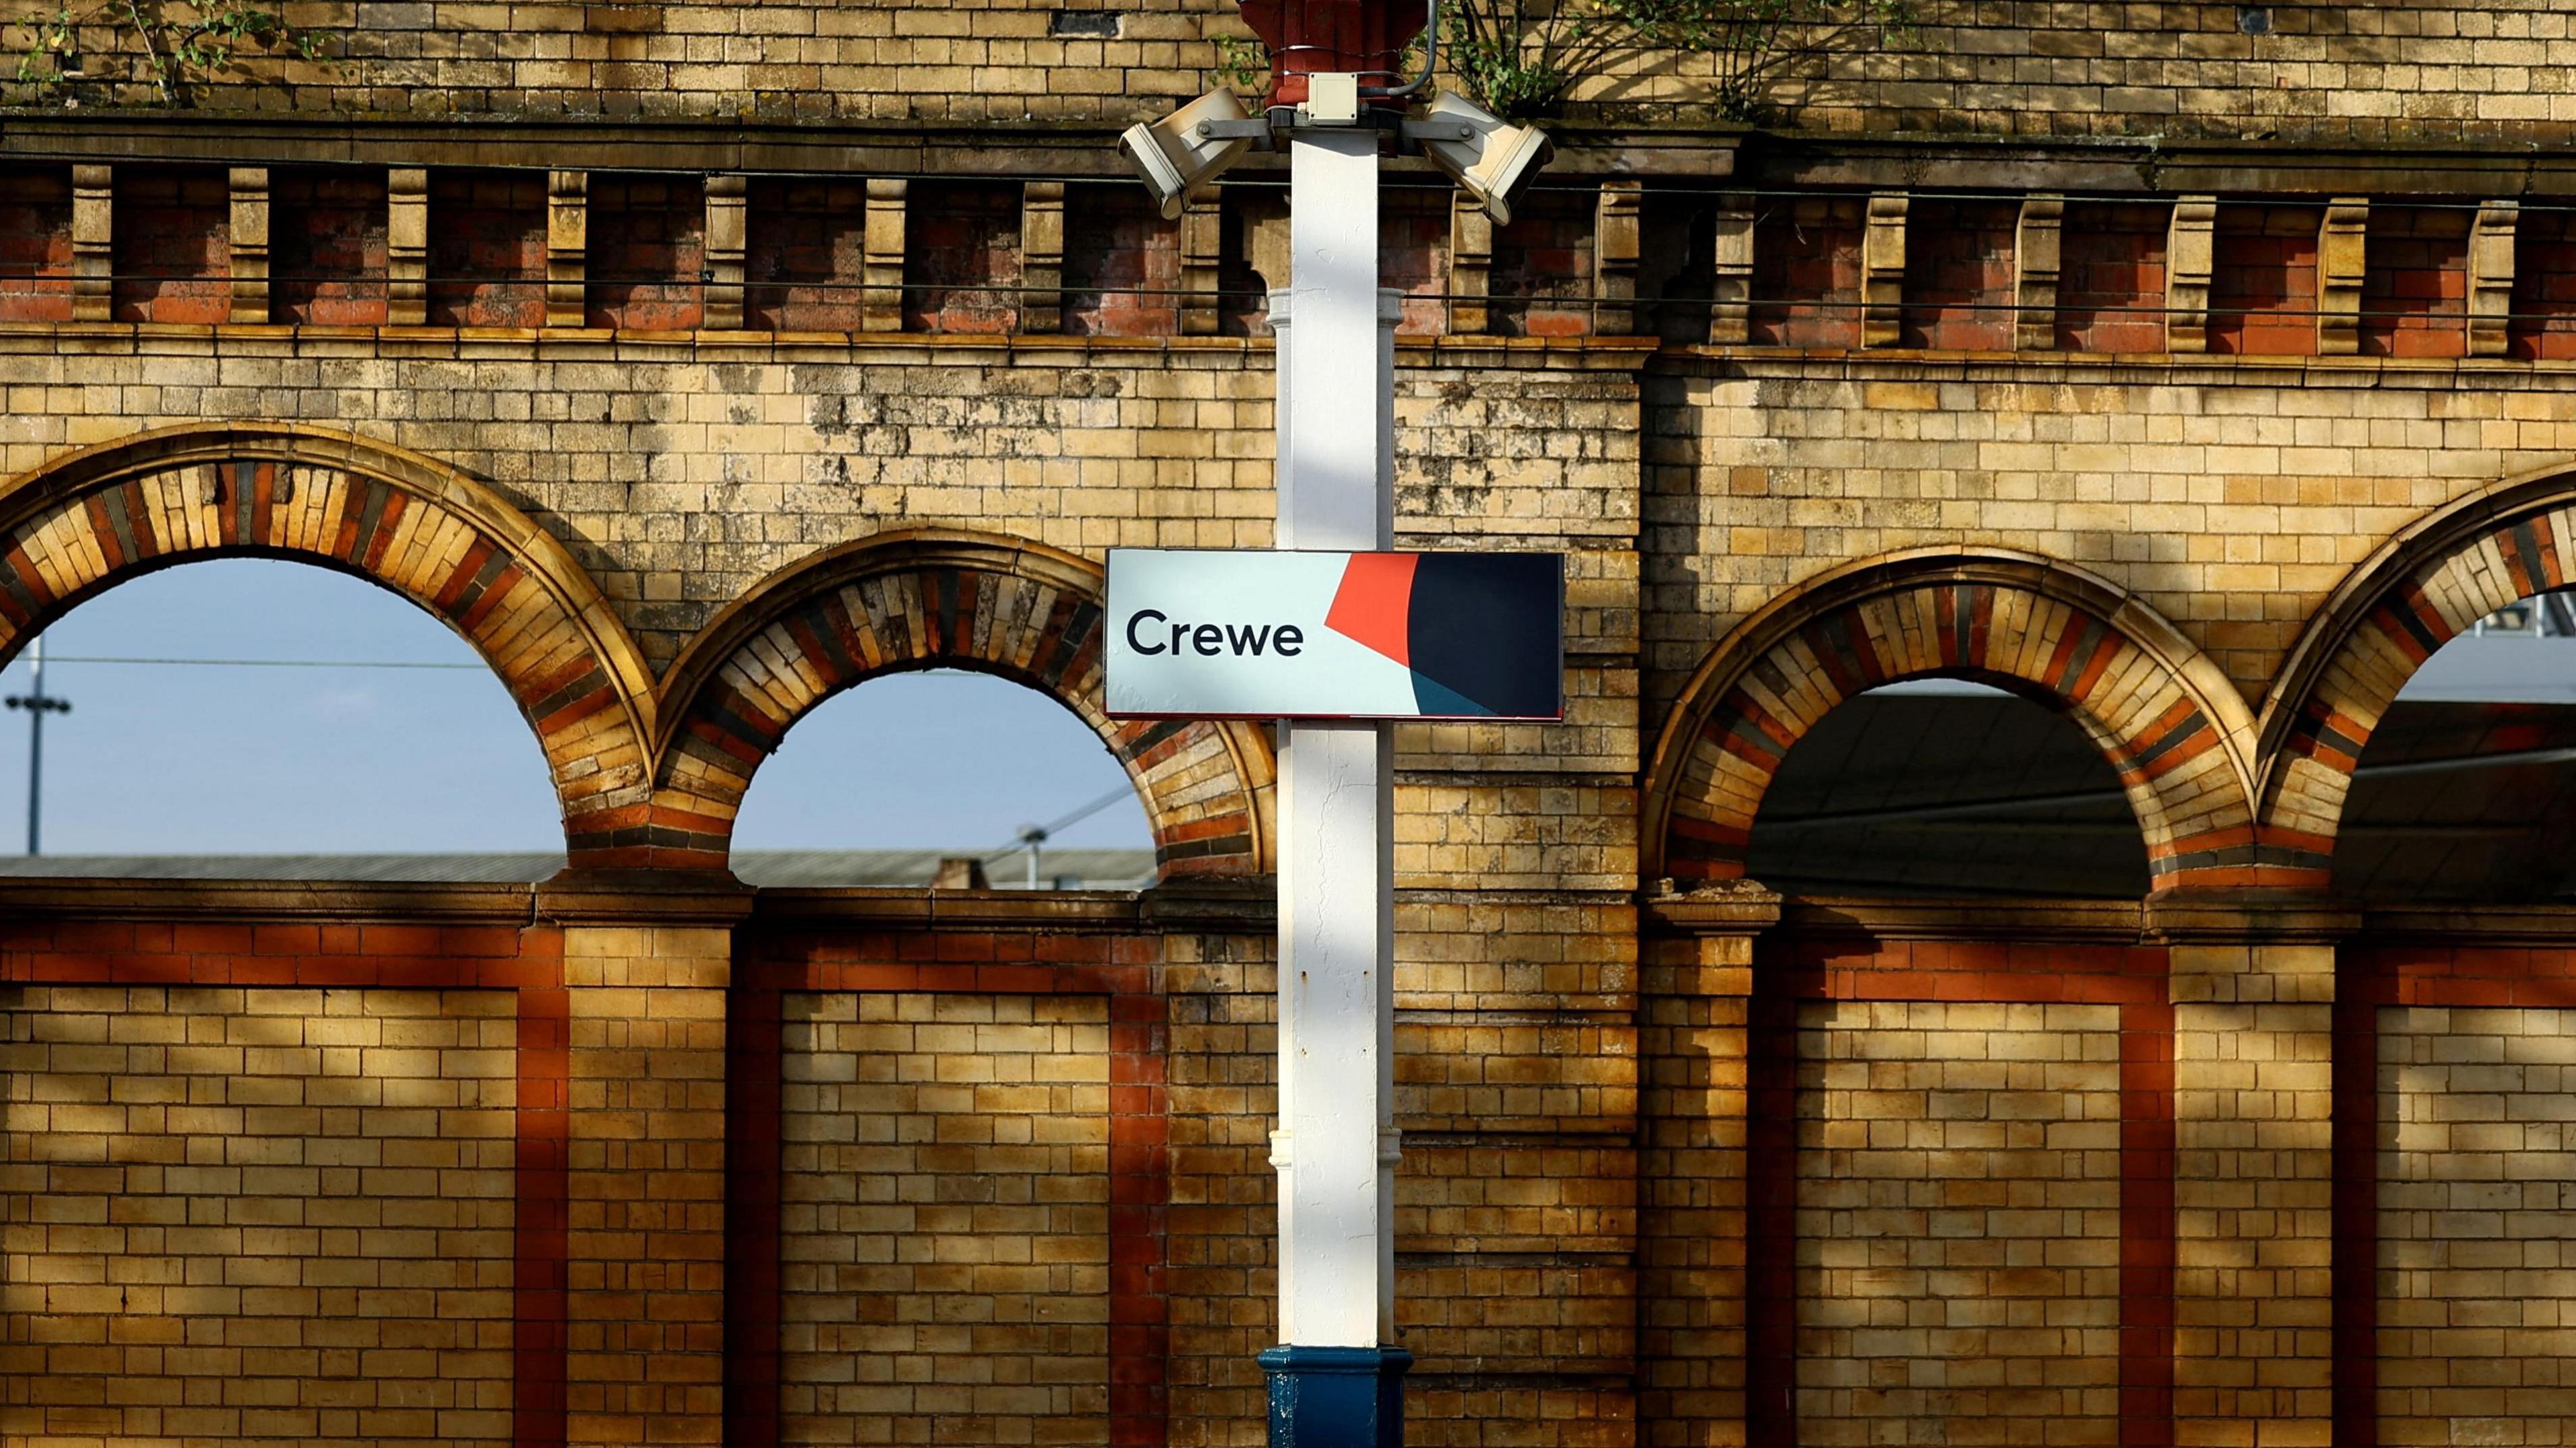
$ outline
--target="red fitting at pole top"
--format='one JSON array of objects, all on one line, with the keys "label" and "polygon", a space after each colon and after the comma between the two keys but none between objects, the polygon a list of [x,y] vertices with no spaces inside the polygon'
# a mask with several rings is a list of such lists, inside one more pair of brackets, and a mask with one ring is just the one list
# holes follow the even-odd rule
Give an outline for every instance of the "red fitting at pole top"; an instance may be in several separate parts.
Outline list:
[{"label": "red fitting at pole top", "polygon": [[1422,33],[1428,22],[1428,0],[1239,0],[1243,17],[1270,53],[1273,81],[1270,105],[1298,105],[1308,100],[1308,76],[1319,73],[1358,73],[1364,87],[1392,87],[1412,78],[1400,73],[1406,48]]}]

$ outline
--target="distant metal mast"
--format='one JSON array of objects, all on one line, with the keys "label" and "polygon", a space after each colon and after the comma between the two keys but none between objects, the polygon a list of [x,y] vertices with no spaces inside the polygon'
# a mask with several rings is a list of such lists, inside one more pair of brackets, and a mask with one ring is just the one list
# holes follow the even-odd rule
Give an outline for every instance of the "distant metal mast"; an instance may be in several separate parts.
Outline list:
[{"label": "distant metal mast", "polygon": [[46,695],[44,685],[43,641],[40,634],[30,645],[29,655],[33,671],[31,691],[27,694],[10,696],[5,699],[6,707],[13,710],[24,709],[30,714],[30,764],[28,781],[26,854],[31,857],[41,854],[41,794],[43,721],[48,712],[70,713],[72,708],[70,701]]}]

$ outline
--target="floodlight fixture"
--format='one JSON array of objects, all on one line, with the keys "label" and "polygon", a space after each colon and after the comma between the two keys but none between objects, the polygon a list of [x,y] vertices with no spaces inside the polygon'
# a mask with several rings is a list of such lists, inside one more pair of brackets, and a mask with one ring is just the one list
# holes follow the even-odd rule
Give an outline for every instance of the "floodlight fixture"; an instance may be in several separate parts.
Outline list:
[{"label": "floodlight fixture", "polygon": [[1423,120],[1407,124],[1406,133],[1436,165],[1467,191],[1498,224],[1509,224],[1512,208],[1553,152],[1553,141],[1538,128],[1513,124],[1454,94],[1446,91],[1436,93]]},{"label": "floodlight fixture", "polygon": [[1252,143],[1238,125],[1232,134],[1218,134],[1219,125],[1249,121],[1248,113],[1230,88],[1220,87],[1157,121],[1132,125],[1121,136],[1119,146],[1157,201],[1163,219],[1179,219],[1194,196],[1204,193],[1224,170],[1233,164]]}]

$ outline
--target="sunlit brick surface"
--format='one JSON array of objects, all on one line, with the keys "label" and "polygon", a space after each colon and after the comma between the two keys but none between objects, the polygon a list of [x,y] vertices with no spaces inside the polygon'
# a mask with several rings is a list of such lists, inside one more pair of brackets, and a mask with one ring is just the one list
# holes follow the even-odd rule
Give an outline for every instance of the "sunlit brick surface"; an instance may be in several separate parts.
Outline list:
[{"label": "sunlit brick surface", "polygon": [[1800,1011],[1798,1423],[1807,1444],[2108,1444],[2118,1441],[2119,1089],[2118,1008],[2106,1006],[1827,1002]]},{"label": "sunlit brick surface", "polygon": [[1108,1442],[1108,1016],[1103,998],[839,993],[792,995],[783,1006],[782,1430],[792,1443],[1097,1444]]},{"label": "sunlit brick surface", "polygon": [[2384,1008],[2379,1013],[2380,1178],[2378,1202],[2380,1444],[2387,1445],[2576,1444],[2576,1210],[2568,1200],[2576,1175],[2576,1012],[2554,1009]]},{"label": "sunlit brick surface", "polygon": [[509,992],[15,987],[0,993],[6,1099],[6,1330],[0,1441],[125,1444],[506,1442],[511,1438],[514,1018]]}]

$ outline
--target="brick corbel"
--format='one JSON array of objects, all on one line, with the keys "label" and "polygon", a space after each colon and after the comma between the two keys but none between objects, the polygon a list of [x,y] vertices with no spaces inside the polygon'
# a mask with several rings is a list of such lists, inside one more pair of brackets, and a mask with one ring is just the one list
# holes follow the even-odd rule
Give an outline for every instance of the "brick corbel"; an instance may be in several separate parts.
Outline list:
[{"label": "brick corbel", "polygon": [[1741,192],[1720,196],[1713,220],[1713,246],[1710,312],[1707,341],[1721,345],[1745,344],[1749,339],[1750,296],[1755,258],[1755,213],[1752,198]]},{"label": "brick corbel", "polygon": [[1905,193],[1877,193],[1869,196],[1862,254],[1861,339],[1863,347],[1893,346],[1900,338],[1905,263],[1905,228],[1909,202]]},{"label": "brick corbel", "polygon": [[863,237],[863,274],[862,329],[869,332],[897,332],[902,330],[907,183],[900,179],[876,178],[866,182],[866,206]]},{"label": "brick corbel", "polygon": [[2014,347],[2021,350],[2048,350],[2054,346],[2061,264],[2061,250],[2064,197],[2057,194],[2034,194],[2024,200],[2018,224],[2015,248],[2015,307]]},{"label": "brick corbel", "polygon": [[422,168],[392,168],[388,174],[388,325],[418,326],[426,324],[428,235],[427,171]]},{"label": "brick corbel", "polygon": [[1065,221],[1065,185],[1060,182],[1027,182],[1023,187],[1021,238],[1021,289],[1018,302],[1018,330],[1031,333],[1053,333],[1061,330]]},{"label": "brick corbel", "polygon": [[1179,330],[1182,335],[1215,335],[1219,329],[1222,216],[1219,200],[1212,196],[1190,202],[1180,222],[1180,286],[1183,293],[1179,310]]},{"label": "brick corbel", "polygon": [[107,321],[111,317],[113,262],[113,167],[104,165],[82,165],[73,167],[73,314],[76,321]]},{"label": "brick corbel", "polygon": [[2513,200],[2491,200],[2481,205],[2472,224],[2467,260],[2467,353],[2471,356],[2504,356],[2507,351],[2512,298],[2515,282],[2515,251],[2520,203]]},{"label": "brick corbel", "polygon": [[2214,230],[2216,199],[2208,194],[2181,197],[2175,201],[2169,226],[2167,253],[2166,336],[2168,352],[2202,354],[2208,350],[2209,300],[2214,267]]},{"label": "brick corbel", "polygon": [[737,330],[745,324],[745,259],[747,248],[747,179],[740,175],[715,175],[705,179],[703,326],[715,330]]},{"label": "brick corbel", "polygon": [[1642,181],[1616,180],[1602,184],[1596,207],[1593,292],[1596,297],[1592,330],[1596,335],[1623,336],[1637,332],[1636,298],[1640,251]]},{"label": "brick corbel", "polygon": [[270,181],[267,167],[234,167],[229,171],[229,267],[231,294],[228,320],[234,324],[263,324],[271,321],[270,256]]},{"label": "brick corbel", "polygon": [[586,171],[555,171],[550,173],[548,205],[545,326],[552,327],[581,327],[586,320],[586,291],[587,175]]},{"label": "brick corbel", "polygon": [[2365,274],[2368,198],[2339,197],[2327,204],[2320,226],[2317,250],[2317,355],[2353,355],[2359,352],[2358,330]]},{"label": "brick corbel", "polygon": [[1481,206],[1460,189],[1453,197],[1451,246],[1448,286],[1450,294],[1448,332],[1459,335],[1483,334],[1490,329],[1490,315],[1486,300],[1489,290],[1493,243],[1493,222]]}]

